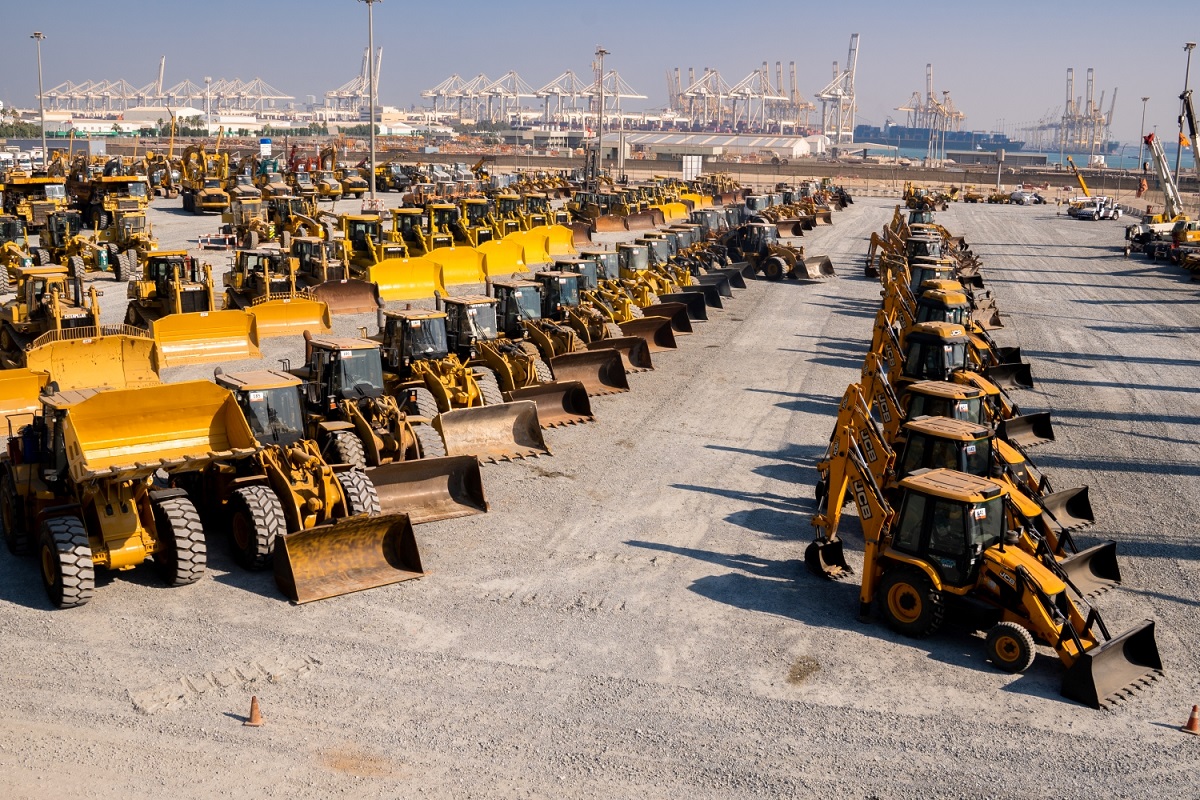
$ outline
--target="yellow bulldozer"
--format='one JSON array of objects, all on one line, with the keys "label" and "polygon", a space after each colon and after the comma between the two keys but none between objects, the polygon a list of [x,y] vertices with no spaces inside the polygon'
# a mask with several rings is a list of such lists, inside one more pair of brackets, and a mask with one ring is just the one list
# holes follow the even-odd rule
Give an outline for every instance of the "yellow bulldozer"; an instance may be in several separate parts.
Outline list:
[{"label": "yellow bulldozer", "polygon": [[90,288],[85,301],[81,278],[70,279],[66,267],[54,265],[21,268],[17,274],[14,298],[0,306],[0,364],[7,369],[24,367],[27,352],[37,338],[47,333],[75,328],[96,329],[99,319],[99,294],[94,287]]},{"label": "yellow bulldozer", "polygon": [[225,287],[224,308],[244,311],[255,317],[259,338],[295,335],[307,331],[326,333],[333,327],[328,305],[312,296],[311,292],[297,286],[297,259],[282,251],[272,249],[238,250],[232,260],[231,269],[223,277]]},{"label": "yellow bulldozer", "polygon": [[459,216],[454,228],[456,243],[463,244],[473,248],[490,241],[495,237],[489,217],[489,207],[487,199],[483,197],[466,197],[460,199],[458,204]]},{"label": "yellow bulldozer", "polygon": [[337,239],[332,241],[314,237],[296,237],[291,240],[290,254],[297,260],[297,284],[312,294],[314,298],[326,304],[331,314],[349,314],[374,312],[383,307],[378,284],[354,277],[348,263],[345,240]]},{"label": "yellow bulldozer", "polygon": [[[346,262],[355,277],[377,285],[381,299],[387,301],[420,299],[432,297],[435,291],[445,291],[440,268],[436,263],[426,258],[409,256],[410,250],[407,236],[403,233],[405,224],[412,226],[415,219],[419,231],[420,209],[395,209],[392,230],[386,230],[383,218],[377,215],[347,215],[339,217],[346,254]],[[424,249],[410,252],[426,253]]]}]

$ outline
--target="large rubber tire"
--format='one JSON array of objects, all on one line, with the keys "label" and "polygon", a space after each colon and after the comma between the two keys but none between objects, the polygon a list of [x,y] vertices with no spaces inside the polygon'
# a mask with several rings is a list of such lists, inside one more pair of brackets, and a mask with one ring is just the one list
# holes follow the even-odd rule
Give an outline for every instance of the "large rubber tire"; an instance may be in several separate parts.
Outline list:
[{"label": "large rubber tire", "polygon": [[446,453],[444,441],[439,433],[432,426],[424,424],[413,424],[412,429],[418,442],[421,458],[431,458],[444,457]]},{"label": "large rubber tire", "polygon": [[607,338],[619,338],[624,337],[624,333],[616,323],[605,323],[605,329],[607,333]]},{"label": "large rubber tire", "polygon": [[502,404],[504,400],[495,374],[490,368],[482,367],[476,367],[473,372],[481,393],[484,405],[489,406]]},{"label": "large rubber tire", "polygon": [[1031,666],[1036,655],[1033,637],[1027,629],[1014,622],[1003,621],[998,623],[988,632],[985,644],[989,658],[996,667],[1010,673],[1021,673]]},{"label": "large rubber tire", "polygon": [[259,236],[257,231],[251,230],[246,233],[244,244],[244,249],[256,249],[259,244]]},{"label": "large rubber tire", "polygon": [[236,489],[230,499],[230,512],[229,527],[232,550],[235,561],[245,569],[255,571],[263,569],[270,564],[277,537],[287,533],[287,523],[282,506],[278,498],[270,488],[256,485]]},{"label": "large rubber tire", "polygon": [[370,516],[379,516],[381,512],[381,506],[376,489],[365,472],[357,470],[351,470],[337,474],[337,479],[342,487],[347,509],[347,516],[355,516],[363,514]]},{"label": "large rubber tire", "polygon": [[7,267],[0,266],[0,294],[8,294],[13,293],[13,289]]},{"label": "large rubber tire", "polygon": [[128,280],[128,262],[125,253],[118,253],[114,258],[110,258],[110,264],[112,267],[114,277],[118,282],[122,282]]},{"label": "large rubber tire", "polygon": [[533,360],[534,370],[539,384],[544,384],[554,382],[553,374],[549,366],[544,360],[536,356]]},{"label": "large rubber tire", "polygon": [[568,352],[579,352],[587,350],[587,346],[575,331],[571,330],[569,334],[569,348]]},{"label": "large rubber tire", "polygon": [[332,434],[330,446],[335,463],[347,464],[355,468],[365,470],[367,467],[365,453],[362,443],[354,432],[340,431]]},{"label": "large rubber tire", "polygon": [[203,527],[200,516],[191,501],[185,497],[172,497],[152,503],[160,551],[154,554],[154,561],[163,580],[170,586],[181,586],[194,583],[202,577],[206,569],[207,551]]},{"label": "large rubber tire", "polygon": [[24,498],[18,494],[12,473],[6,469],[0,477],[0,524],[3,528],[4,538],[9,551],[15,556],[28,556],[34,552],[35,543],[33,537],[26,524],[24,512]]},{"label": "large rubber tire", "polygon": [[292,238],[291,232],[287,230],[282,230],[279,235],[281,251],[290,252],[290,246]]},{"label": "large rubber tire", "polygon": [[40,266],[49,266],[52,262],[50,254],[48,250],[41,248],[37,248],[34,252],[36,262]]},{"label": "large rubber tire", "polygon": [[106,246],[108,257],[110,265],[115,264],[120,253],[118,246],[114,243],[108,243]]},{"label": "large rubber tire", "polygon": [[102,229],[107,229],[109,226],[111,221],[108,213],[103,211],[98,214],[99,228]]},{"label": "large rubber tire", "polygon": [[417,409],[419,415],[431,419],[437,415],[440,411],[436,400],[431,392],[425,388],[417,388],[415,392]]},{"label": "large rubber tire", "polygon": [[786,269],[786,263],[781,259],[777,257],[772,257],[765,259],[762,265],[762,274],[767,280],[776,281],[782,280]]},{"label": "large rubber tire", "polygon": [[50,600],[57,608],[70,608],[83,605],[91,599],[94,589],[94,566],[86,528],[80,518],[69,516],[59,516],[44,520],[41,527],[41,540],[40,544],[43,582]]},{"label": "large rubber tire", "polygon": [[915,638],[927,637],[935,632],[943,622],[945,610],[940,593],[935,591],[927,575],[912,567],[896,567],[883,574],[878,591],[879,604],[884,617],[890,627],[900,633]]},{"label": "large rubber tire", "polygon": [[126,275],[126,280],[137,281],[141,280],[142,276],[141,263],[136,249],[128,249],[124,254],[127,262]]},{"label": "large rubber tire", "polygon": [[629,308],[632,318],[644,318],[645,315],[643,310],[639,307],[631,304]]}]

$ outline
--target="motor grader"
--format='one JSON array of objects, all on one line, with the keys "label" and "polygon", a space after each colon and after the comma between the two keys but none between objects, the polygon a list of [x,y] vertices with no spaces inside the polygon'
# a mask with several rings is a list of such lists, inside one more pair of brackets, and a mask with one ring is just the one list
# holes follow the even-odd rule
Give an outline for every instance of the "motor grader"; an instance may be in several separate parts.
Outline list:
[{"label": "motor grader", "polygon": [[374,312],[383,307],[379,286],[372,282],[355,278],[348,264],[349,259],[346,250],[346,239],[327,240],[313,237],[296,237],[291,240],[290,255],[297,259],[297,284],[308,291],[318,300],[326,304],[332,315]]},{"label": "motor grader", "polygon": [[531,400],[536,404],[540,426],[547,428],[592,421],[594,417],[585,387],[580,381],[558,381],[535,344],[523,337],[510,339],[498,328],[497,307],[498,301],[493,297],[471,295],[443,298],[439,295],[436,299],[437,307],[445,309],[448,347],[465,365],[487,367],[495,375],[505,401]]},{"label": "motor grader", "polygon": [[[487,511],[477,458],[467,455],[446,455],[445,440],[432,424],[433,418],[406,413],[405,409],[417,403],[407,395],[402,402],[386,392],[379,343],[364,339],[305,335],[306,364],[290,373],[304,382],[301,389],[304,412],[305,438],[314,441],[327,464],[347,464],[370,472],[384,511],[405,511],[414,524]],[[429,397],[420,404],[430,406]]]},{"label": "motor grader", "polygon": [[[416,251],[410,251],[409,239],[410,235],[420,240],[420,209],[395,209],[392,230],[386,230],[383,218],[377,215],[348,215],[338,216],[345,246],[348,250],[346,261],[354,276],[378,285],[380,297],[385,301],[418,299],[431,297],[436,290],[445,290],[439,266],[426,258],[409,258],[410,252],[426,253],[421,244]],[[452,243],[447,235],[447,245]]]},{"label": "motor grader", "polygon": [[8,215],[0,215],[0,294],[9,294],[12,290],[12,283],[24,270],[33,266],[34,256],[30,251],[24,225],[20,218]]},{"label": "motor grader", "polygon": [[233,236],[238,245],[247,249],[257,249],[261,244],[273,240],[276,236],[276,228],[269,218],[268,209],[261,196],[257,194],[253,197],[242,198],[233,196],[227,210],[221,213],[222,224],[221,231],[224,235]]},{"label": "motor grader", "polygon": [[49,215],[39,239],[39,246],[35,252],[40,264],[47,265],[58,263],[66,266],[70,277],[82,277],[90,273],[110,271],[109,249],[94,236],[85,234],[80,213],[76,211],[60,211]]},{"label": "motor grader", "polygon": [[242,310],[254,316],[260,338],[287,336],[309,331],[324,333],[331,331],[332,323],[328,306],[313,296],[311,292],[297,287],[297,260],[286,253],[272,249],[238,250],[232,261],[231,268],[223,277],[225,289],[224,308]]},{"label": "motor grader", "polygon": [[108,263],[117,281],[138,280],[150,254],[158,249],[158,244],[144,211],[118,211],[113,216],[109,227],[98,232],[98,240],[108,250]]},{"label": "motor grader", "polygon": [[389,394],[403,398],[423,416],[436,416],[434,424],[442,434],[449,454],[474,455],[486,462],[549,455],[540,427],[536,404],[528,399],[505,403],[496,375],[489,367],[464,363],[449,349],[445,311],[407,309],[384,312],[381,329],[373,339],[382,343],[384,350],[385,386]]},{"label": "motor grader", "polygon": [[171,483],[201,469],[214,459],[248,457],[257,449],[251,431],[230,393],[205,380],[132,389],[52,391],[41,398],[41,413],[12,440],[0,463],[0,500],[9,547],[20,553],[38,552],[43,582],[51,602],[59,608],[80,607],[93,597],[96,568],[125,572],[151,559],[165,583],[174,587],[194,583],[205,574],[207,553],[204,525],[186,492]]},{"label": "motor grader", "polygon": [[264,199],[283,196],[292,196],[291,187],[283,176],[278,158],[268,158],[262,159],[250,158],[251,168],[255,184],[260,190]]},{"label": "motor grader", "polygon": [[81,278],[69,278],[66,267],[54,265],[22,268],[17,272],[14,298],[0,306],[0,364],[7,369],[25,367],[26,352],[40,336],[49,332],[77,328],[96,329],[99,318],[98,292],[94,287],[90,288],[85,301]]}]

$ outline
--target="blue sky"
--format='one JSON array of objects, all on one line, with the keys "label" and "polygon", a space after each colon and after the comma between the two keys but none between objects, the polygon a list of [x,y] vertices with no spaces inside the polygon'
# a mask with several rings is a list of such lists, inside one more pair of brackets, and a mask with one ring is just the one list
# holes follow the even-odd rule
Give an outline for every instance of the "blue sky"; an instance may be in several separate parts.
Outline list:
[{"label": "blue sky", "polygon": [[[1137,141],[1142,97],[1148,95],[1147,127],[1173,128],[1185,68],[1183,41],[1200,39],[1200,15],[1192,2],[1157,2],[1143,12],[1134,4],[1101,0],[1087,4],[1014,0],[999,3],[887,2],[668,2],[414,2],[383,0],[375,5],[375,44],[384,48],[379,99],[390,106],[423,102],[418,94],[455,72],[468,78],[482,71],[495,78],[513,68],[537,89],[569,67],[586,77],[596,44],[612,52],[606,62],[648,98],[647,108],[665,104],[667,68],[714,67],[732,84],[767,60],[773,75],[775,61],[796,61],[801,91],[810,97],[830,80],[832,62],[845,60],[851,32],[862,34],[857,76],[860,120],[880,124],[924,84],[925,63],[934,63],[935,90],[948,89],[972,130],[1034,121],[1064,102],[1066,67],[1076,68],[1076,95],[1083,94],[1086,67],[1096,67],[1096,99],[1104,88],[1106,109],[1114,86],[1119,86],[1113,134],[1123,141]],[[199,84],[204,76],[263,80],[300,99],[333,89],[357,75],[366,38],[366,7],[355,0],[65,0],[37,3],[2,0],[6,45],[0,49],[0,101],[29,106],[36,98],[36,63],[31,31],[44,31],[43,64],[47,89],[67,80],[124,78],[136,86],[151,82],[165,53],[167,86],[188,77]],[[1200,84],[1200,53],[1196,54],[1192,85]]]}]

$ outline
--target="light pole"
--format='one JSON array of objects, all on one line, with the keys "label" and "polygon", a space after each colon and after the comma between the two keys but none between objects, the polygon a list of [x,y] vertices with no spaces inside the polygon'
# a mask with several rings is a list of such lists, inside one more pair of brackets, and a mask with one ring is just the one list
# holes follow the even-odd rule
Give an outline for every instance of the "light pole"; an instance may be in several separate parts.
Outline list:
[{"label": "light pole", "polygon": [[42,72],[41,53],[40,46],[45,37],[43,33],[35,31],[30,37],[36,41],[38,68],[38,80],[39,90],[38,94],[41,130],[42,150],[42,164],[44,170],[48,165],[48,157],[46,141],[46,135],[44,105],[44,98]]},{"label": "light pole", "polygon": [[206,125],[206,134],[211,130],[211,88],[212,78],[209,76],[204,77],[205,89],[205,98],[206,104],[205,113],[206,117],[205,121]]},{"label": "light pole", "polygon": [[1191,53],[1196,46],[1196,42],[1186,42],[1184,48],[1187,55],[1187,59],[1185,71],[1185,81],[1183,93],[1180,95],[1181,99],[1181,108],[1179,116],[1179,137],[1176,142],[1177,150],[1175,168],[1175,181],[1177,186],[1179,182],[1181,159],[1183,147],[1182,145],[1184,120],[1183,99],[1187,96],[1189,86]]},{"label": "light pole", "polygon": [[375,111],[375,69],[373,39],[373,5],[382,0],[358,0],[367,4],[368,8],[368,49],[369,85],[368,89],[369,101],[369,194],[372,205],[376,202],[376,150]]},{"label": "light pole", "polygon": [[1138,168],[1140,169],[1142,163],[1144,144],[1144,139],[1145,135],[1144,130],[1144,125],[1146,109],[1146,104],[1150,98],[1146,96],[1141,98],[1143,104],[1143,108],[1141,122],[1139,138],[1139,143]]},{"label": "light pole", "polygon": [[595,53],[599,61],[598,85],[599,97],[599,104],[597,122],[597,162],[594,191],[599,191],[600,177],[603,171],[603,145],[605,101],[604,92],[604,56],[610,52],[598,45]]}]

